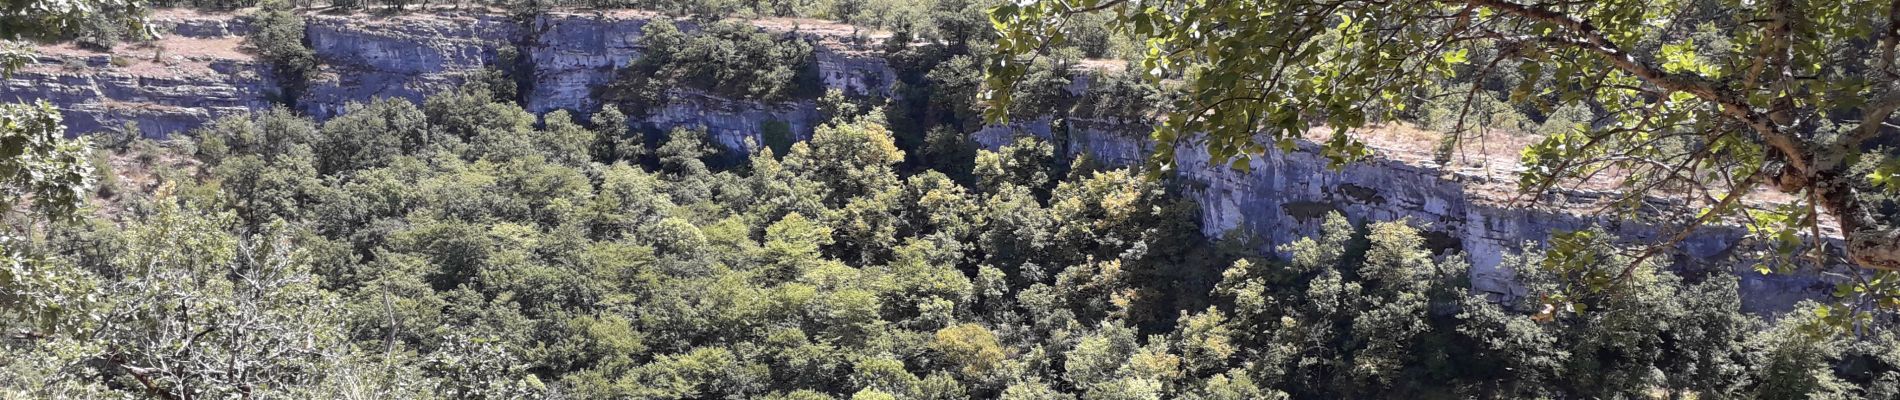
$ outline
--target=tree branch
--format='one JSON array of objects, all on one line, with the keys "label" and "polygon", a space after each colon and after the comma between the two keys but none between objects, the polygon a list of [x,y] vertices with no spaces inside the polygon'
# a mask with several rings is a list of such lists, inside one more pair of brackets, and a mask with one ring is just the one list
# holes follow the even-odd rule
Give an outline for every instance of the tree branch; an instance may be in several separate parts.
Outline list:
[{"label": "tree branch", "polygon": [[1885,73],[1890,77],[1900,77],[1900,71],[1894,71],[1896,47],[1900,47],[1900,0],[1893,0],[1889,6],[1888,19],[1888,24],[1884,33],[1878,42],[1878,48],[1882,52],[1876,61],[1877,71]]},{"label": "tree branch", "polygon": [[1653,244],[1636,258],[1626,265],[1613,282],[1620,282],[1627,281],[1632,274],[1635,268],[1667,247],[1671,247],[1685,239],[1699,227],[1711,222],[1726,209],[1732,207],[1761,181],[1763,169],[1757,169],[1755,173],[1744,179],[1739,186],[1733,187],[1731,191],[1725,195],[1719,203],[1713,205],[1693,221],[1681,228],[1665,242]]},{"label": "tree branch", "polygon": [[1461,3],[1487,7],[1503,13],[1556,25],[1565,29],[1576,37],[1545,37],[1550,41],[1571,45],[1597,54],[1615,67],[1649,83],[1670,91],[1684,92],[1718,105],[1725,114],[1742,121],[1763,137],[1769,146],[1786,155],[1788,164],[1803,172],[1813,171],[1806,149],[1794,137],[1763,114],[1755,110],[1740,96],[1699,75],[1672,74],[1638,60],[1609,40],[1590,22],[1572,16],[1547,9],[1500,0],[1465,0]]},{"label": "tree branch", "polygon": [[[1864,108],[1865,118],[1854,134],[1831,148],[1833,154],[1817,160],[1808,143],[1791,132],[1794,120],[1783,114],[1792,109],[1786,97],[1776,99],[1772,110],[1758,110],[1746,101],[1746,96],[1699,75],[1670,73],[1638,60],[1609,40],[1589,21],[1538,6],[1521,4],[1505,0],[1439,0],[1446,3],[1483,6],[1509,15],[1555,25],[1563,29],[1568,35],[1547,37],[1541,39],[1595,53],[1616,68],[1667,91],[1687,93],[1718,106],[1723,114],[1740,122],[1759,135],[1766,147],[1781,155],[1789,168],[1781,172],[1782,190],[1790,193],[1805,189],[1815,190],[1823,205],[1836,216],[1848,243],[1847,250],[1850,261],[1865,268],[1900,270],[1900,229],[1882,230],[1858,197],[1854,185],[1855,178],[1846,172],[1845,155],[1855,151],[1862,140],[1876,136],[1884,120],[1900,109],[1900,88],[1889,89]],[[1763,40],[1792,40],[1791,13],[1799,11],[1790,2],[1774,2],[1776,21],[1769,29],[1774,33],[1786,33],[1778,39],[1770,35]],[[1890,24],[1900,23],[1900,0],[1890,10]],[[1889,25],[1888,37],[1900,45],[1900,31]],[[1780,83],[1792,78],[1784,66]],[[1792,46],[1778,46],[1783,54]]]}]

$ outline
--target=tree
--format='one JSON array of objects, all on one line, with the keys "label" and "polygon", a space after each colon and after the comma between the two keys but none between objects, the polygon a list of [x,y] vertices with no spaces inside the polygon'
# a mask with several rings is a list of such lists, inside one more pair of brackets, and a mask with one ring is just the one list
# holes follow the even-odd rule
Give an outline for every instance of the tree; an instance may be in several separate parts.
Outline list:
[{"label": "tree", "polygon": [[1214,309],[1191,317],[1176,333],[1189,340],[1186,360],[1195,372],[1218,372],[1233,364],[1216,363],[1237,346],[1255,367],[1249,370],[1258,382],[1298,396],[1360,397],[1383,393],[1416,393],[1448,390],[1454,383],[1432,378],[1433,364],[1455,352],[1448,337],[1456,322],[1442,313],[1466,295],[1464,265],[1455,259],[1433,260],[1417,230],[1403,221],[1373,223],[1357,228],[1338,213],[1329,213],[1322,224],[1321,235],[1298,240],[1279,249],[1291,256],[1281,265],[1257,265],[1250,261],[1235,262],[1214,290],[1231,314]]},{"label": "tree", "polygon": [[642,27],[639,42],[642,48],[650,50],[621,71],[618,79],[601,89],[605,98],[625,106],[625,111],[644,116],[652,109],[666,105],[680,88],[690,88],[729,99],[781,102],[799,98],[816,98],[822,94],[813,47],[804,40],[779,38],[752,25],[730,21],[714,22],[691,34],[683,32],[669,21],[657,20]]},{"label": "tree", "polygon": [[66,218],[82,206],[95,181],[91,164],[87,162],[91,151],[86,141],[65,139],[60,113],[48,103],[42,101],[34,105],[18,104],[0,104],[0,214],[10,214],[27,196],[31,197],[31,211],[55,218]]},{"label": "tree", "polygon": [[318,144],[319,170],[323,175],[336,175],[359,170],[385,166],[397,156],[421,151],[420,143],[429,141],[430,130],[425,116],[412,102],[402,99],[383,98],[366,103],[350,103],[343,114],[326,122],[323,126]]},{"label": "tree", "polygon": [[1029,188],[1040,193],[1044,191],[1052,181],[1054,167],[1056,162],[1053,146],[1033,136],[1022,136],[1013,143],[1000,147],[996,151],[978,150],[975,159],[974,175],[978,178],[979,188],[993,192],[1006,184]]},{"label": "tree", "polygon": [[620,111],[620,106],[608,105],[592,116],[593,130],[595,138],[590,148],[594,161],[609,164],[623,160],[633,163],[638,163],[641,157],[647,154],[645,136],[636,131],[632,131],[628,117]]},{"label": "tree", "polygon": [[673,184],[669,186],[669,192],[677,204],[691,204],[711,197],[711,188],[708,179],[712,174],[704,159],[717,153],[717,148],[706,143],[707,133],[703,128],[689,128],[679,127],[670,132],[666,137],[665,142],[654,152],[658,156],[661,176]]},{"label": "tree", "polygon": [[[1347,2],[1046,0],[992,9],[1001,36],[994,43],[1002,55],[989,60],[988,99],[1005,105],[1013,100],[1009,88],[1029,70],[1025,56],[1063,39],[1069,22],[1093,12],[1114,13],[1114,23],[1151,43],[1140,67],[1152,79],[1182,80],[1155,133],[1155,162],[1168,165],[1177,147],[1203,146],[1212,159],[1242,168],[1270,145],[1288,148],[1318,122],[1335,132],[1323,148],[1338,163],[1363,157],[1367,151],[1352,131],[1399,116],[1412,95],[1430,92],[1442,80],[1463,75],[1475,82],[1520,73],[1510,98],[1553,109],[1583,104],[1602,110],[1591,123],[1548,137],[1525,151],[1521,186],[1535,196],[1557,183],[1581,181],[1602,170],[1616,170],[1629,199],[1672,194],[1699,208],[1669,239],[1679,240],[1698,226],[1727,218],[1746,219],[1771,237],[1820,232],[1821,211],[1831,214],[1846,237],[1846,259],[1863,268],[1900,270],[1900,228],[1885,225],[1861,195],[1883,181],[1888,191],[1900,190],[1895,160],[1868,173],[1872,146],[1892,143],[1894,114],[1899,108],[1900,5],[1864,0],[1809,4],[1780,0],[1742,4],[1689,1],[1604,1],[1583,3],[1499,0]],[[1786,208],[1755,206],[1738,200],[1764,185],[1795,196],[1796,203]],[[1451,133],[1454,144],[1475,133],[1462,121]],[[1469,108],[1482,84],[1461,95]],[[1007,107],[991,107],[994,117],[1006,117]]]},{"label": "tree", "polygon": [[[132,190],[67,215],[8,225],[26,233],[0,242],[0,397],[523,398],[1285,399],[1290,398],[1893,398],[1900,393],[1900,350],[1890,317],[1844,317],[1835,306],[1807,305],[1771,324],[1741,311],[1740,282],[1725,271],[1671,270],[1650,259],[1622,285],[1591,293],[1573,290],[1611,279],[1635,257],[1600,230],[1555,235],[1549,248],[1506,259],[1528,296],[1500,301],[1471,296],[1459,255],[1433,253],[1408,221],[1353,221],[1329,214],[1318,236],[1279,248],[1284,260],[1269,259],[1245,236],[1210,242],[1180,188],[1127,169],[1048,172],[1049,146],[1026,142],[991,156],[988,189],[934,172],[896,169],[903,155],[875,115],[822,130],[781,159],[767,150],[752,154],[750,168],[709,169],[703,132],[678,130],[659,151],[659,173],[623,162],[595,165],[584,148],[603,135],[554,118],[540,131],[520,111],[474,87],[438,96],[425,109],[378,101],[321,124],[279,109],[221,119],[172,146],[133,143],[165,163],[145,162],[157,193]],[[400,148],[344,154],[350,148],[393,144]]]},{"label": "tree", "polygon": [[317,60],[313,51],[305,45],[305,32],[303,18],[295,13],[291,4],[283,0],[267,0],[259,4],[260,8],[252,17],[255,30],[245,38],[245,43],[264,61],[270,64],[272,74],[282,86],[279,101],[293,106],[302,95],[309,81],[317,72]]},{"label": "tree", "polygon": [[603,239],[639,234],[649,227],[656,225],[669,214],[673,205],[661,190],[662,183],[650,174],[622,163],[617,163],[603,171],[601,180],[588,206],[592,215],[588,219],[592,227],[592,234]]},{"label": "tree", "polygon": [[[446,137],[430,137],[431,142],[420,144],[425,147],[438,146],[451,148],[465,158],[509,158],[531,154],[537,150],[533,128],[534,116],[514,104],[495,100],[488,90],[481,85],[465,85],[456,89],[442,92],[428,97],[422,107],[429,125],[444,133]],[[465,154],[459,148],[463,142],[469,146]]]},{"label": "tree", "polygon": [[878,193],[898,187],[901,183],[894,169],[895,165],[903,160],[904,151],[898,149],[889,130],[881,124],[866,120],[838,125],[822,126],[815,130],[810,140],[794,144],[784,161],[786,168],[794,173],[821,182],[826,192],[825,203],[838,208],[851,199]]},{"label": "tree", "polygon": [[[133,33],[139,37],[155,36],[156,32],[146,24],[146,2],[134,0],[93,0],[54,2],[50,3],[31,0],[9,0],[0,3],[0,20],[0,66],[10,66],[11,47],[14,40],[55,40],[86,33],[86,30],[107,27]],[[12,68],[3,68],[9,74]]]},{"label": "tree", "polygon": [[334,298],[318,290],[298,249],[289,245],[281,224],[265,228],[265,234],[246,239],[235,237],[226,230],[234,220],[229,213],[210,213],[164,201],[151,219],[127,234],[132,245],[111,266],[97,266],[122,277],[103,289],[115,294],[113,301],[98,312],[103,322],[97,334],[107,352],[100,356],[114,366],[108,373],[129,377],[160,398],[184,398],[233,395],[306,384],[350,348],[334,341],[342,338],[334,323]]},{"label": "tree", "polygon": [[[50,104],[42,101],[32,105],[17,103],[0,104],[0,217],[9,217],[24,196],[31,194],[33,212],[55,219],[69,218],[81,206],[94,181],[91,164],[87,163],[91,150],[85,141],[67,140],[60,113]],[[46,3],[30,0],[4,0],[0,5],[0,32],[0,79],[11,78],[15,71],[33,61],[33,50],[17,40],[54,40],[89,25],[107,25],[122,26],[144,38],[155,35],[145,23],[144,3],[136,0],[83,0]],[[21,261],[8,251],[9,262]]]},{"label": "tree", "polygon": [[[61,232],[54,224],[77,219],[96,183],[89,140],[68,140],[59,110],[43,100],[34,104],[0,103],[0,219],[8,220],[6,231],[0,233],[0,325],[29,337],[77,337],[90,327],[98,280],[86,270],[46,250],[33,238],[39,229]],[[108,19],[104,24],[124,23],[140,34],[150,34],[143,25],[140,1],[115,1],[105,4],[89,1],[47,2],[15,1],[0,2],[0,42],[0,78],[11,78],[14,71],[33,61],[32,50],[14,40],[53,40],[80,25]],[[69,375],[52,372],[81,361],[87,351],[74,349],[89,344],[71,341],[17,345],[11,339],[5,344],[9,354],[18,354],[18,366],[0,366],[0,386],[6,386],[6,396],[31,397],[87,396],[103,394],[103,388],[85,383],[65,382]],[[122,15],[109,15],[101,9],[133,11]]]},{"label": "tree", "polygon": [[543,116],[544,126],[535,132],[535,143],[541,154],[551,162],[572,166],[585,165],[592,160],[591,147],[596,141],[598,134],[581,126],[572,119],[566,110],[557,110]]},{"label": "tree", "polygon": [[280,106],[254,116],[228,116],[194,132],[203,139],[199,147],[200,157],[210,168],[211,176],[218,178],[226,194],[247,226],[258,226],[275,218],[293,219],[314,196],[319,186],[318,159],[313,146],[321,137],[315,123]]}]

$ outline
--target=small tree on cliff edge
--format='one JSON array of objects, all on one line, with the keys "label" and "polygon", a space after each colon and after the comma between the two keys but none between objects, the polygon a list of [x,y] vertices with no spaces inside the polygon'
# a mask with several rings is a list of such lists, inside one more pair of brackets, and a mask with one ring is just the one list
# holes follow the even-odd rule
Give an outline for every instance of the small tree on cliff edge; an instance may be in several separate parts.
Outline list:
[{"label": "small tree on cliff edge", "polygon": [[[1539,195],[1559,182],[1578,182],[1610,169],[1629,193],[1623,204],[1639,206],[1646,195],[1682,195],[1700,207],[1664,240],[1681,240],[1695,227],[1727,218],[1749,223],[1752,234],[1789,257],[1822,257],[1800,238],[1820,236],[1822,213],[1831,214],[1846,238],[1845,255],[1852,264],[1879,270],[1900,270],[1900,232],[1883,218],[1867,194],[1900,192],[1900,162],[1872,150],[1880,144],[1895,144],[1895,111],[1900,110],[1900,2],[1779,0],[1757,2],[1663,0],[1570,1],[1530,0],[1273,1],[1273,0],[1197,1],[1043,0],[991,10],[1000,56],[991,60],[985,97],[992,103],[1008,103],[1010,90],[1028,65],[1025,58],[1064,38],[1064,24],[1084,13],[1113,13],[1119,28],[1147,40],[1150,48],[1139,65],[1153,79],[1179,80],[1178,91],[1154,133],[1159,166],[1171,166],[1174,148],[1193,140],[1215,160],[1246,169],[1247,159],[1270,145],[1291,146],[1317,120],[1336,132],[1323,149],[1337,164],[1363,157],[1369,152],[1348,130],[1396,118],[1415,96],[1429,95],[1454,78],[1489,85],[1510,99],[1545,110],[1584,105],[1598,111],[1596,120],[1550,136],[1524,150],[1520,184],[1529,195]],[[1764,185],[1792,195],[1796,200],[1783,206],[1754,206],[1737,200]],[[1443,95],[1463,97],[1467,110],[1483,84]],[[1006,119],[1007,107],[991,107],[993,119]],[[1463,120],[1453,131],[1459,138],[1468,134]]]},{"label": "small tree on cliff edge", "polygon": [[273,74],[279,82],[281,90],[278,94],[283,103],[293,106],[308,86],[308,82],[317,72],[317,60],[312,50],[305,45],[305,26],[302,17],[296,14],[291,4],[283,0],[266,0],[259,4],[260,9],[253,15],[255,30],[246,40],[258,57],[270,65]]}]

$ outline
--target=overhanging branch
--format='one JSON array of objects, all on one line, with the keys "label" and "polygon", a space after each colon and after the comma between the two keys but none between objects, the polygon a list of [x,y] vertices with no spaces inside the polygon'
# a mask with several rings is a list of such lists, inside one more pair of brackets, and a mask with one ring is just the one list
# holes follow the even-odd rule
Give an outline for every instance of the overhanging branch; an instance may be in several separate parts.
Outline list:
[{"label": "overhanging branch", "polygon": [[[1900,270],[1900,229],[1880,229],[1855,192],[1855,177],[1846,174],[1845,155],[1859,150],[1859,144],[1877,135],[1886,119],[1900,110],[1900,87],[1892,87],[1877,95],[1863,109],[1864,121],[1849,136],[1827,149],[1830,154],[1820,155],[1813,153],[1809,143],[1792,133],[1792,118],[1784,115],[1779,118],[1770,112],[1791,110],[1786,90],[1778,90],[1774,110],[1760,110],[1749,104],[1746,95],[1701,75],[1671,73],[1639,60],[1612,42],[1592,23],[1582,18],[1538,6],[1521,4],[1505,0],[1438,0],[1444,3],[1481,6],[1506,14],[1559,27],[1562,33],[1537,39],[1594,53],[1615,68],[1666,91],[1687,93],[1719,107],[1723,114],[1744,124],[1759,136],[1766,147],[1781,155],[1788,167],[1779,178],[1792,184],[1782,186],[1783,191],[1814,190],[1819,202],[1835,215],[1846,238],[1848,258],[1861,267]],[[1784,42],[1773,46],[1764,45],[1763,53],[1786,52],[1792,41],[1790,2],[1776,2],[1775,23],[1768,28],[1782,37],[1771,34],[1763,40]],[[1900,24],[1900,1],[1894,1],[1887,34],[1889,49],[1900,42],[1900,29],[1890,25]],[[1778,85],[1791,78],[1784,67]],[[1773,58],[1780,55],[1762,54]]]}]

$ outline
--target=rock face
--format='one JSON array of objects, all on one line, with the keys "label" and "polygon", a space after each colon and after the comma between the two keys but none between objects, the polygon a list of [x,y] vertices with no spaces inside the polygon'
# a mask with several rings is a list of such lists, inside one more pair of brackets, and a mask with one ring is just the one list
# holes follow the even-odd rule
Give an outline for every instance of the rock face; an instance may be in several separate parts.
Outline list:
[{"label": "rock face", "polygon": [[143,136],[162,138],[171,133],[192,129],[216,117],[271,107],[266,95],[273,86],[266,69],[260,68],[248,57],[215,51],[216,47],[235,45],[234,32],[248,32],[248,24],[228,18],[160,18],[154,19],[154,25],[171,31],[160,50],[144,50],[110,54],[95,53],[66,46],[40,48],[33,62],[0,83],[0,101],[47,101],[61,108],[69,135],[119,129],[133,122]]},{"label": "rock face", "polygon": [[[1634,243],[1654,243],[1671,232],[1606,216],[1583,216],[1551,210],[1592,209],[1594,201],[1611,193],[1570,191],[1540,208],[1512,207],[1505,203],[1511,194],[1498,191],[1513,184],[1507,176],[1489,177],[1475,171],[1451,171],[1380,158],[1351,164],[1334,171],[1312,142],[1301,142],[1297,151],[1273,151],[1250,160],[1248,173],[1210,162],[1204,147],[1183,146],[1174,153],[1180,185],[1201,208],[1202,233],[1210,238],[1249,237],[1262,242],[1262,252],[1277,252],[1278,246],[1318,234],[1325,215],[1336,211],[1356,222],[1408,220],[1423,230],[1427,246],[1439,253],[1462,252],[1469,263],[1473,289],[1497,301],[1525,295],[1505,258],[1549,239],[1552,233],[1598,227]],[[1735,227],[1708,226],[1678,244],[1674,260],[1679,269],[1727,268],[1740,277],[1744,310],[1762,313],[1782,312],[1801,300],[1825,298],[1833,285],[1814,275],[1759,274],[1749,266],[1700,261],[1726,258],[1745,232]],[[1047,117],[1010,126],[990,126],[974,134],[977,142],[992,149],[1012,142],[1017,135],[1032,135],[1053,140],[1062,153],[1070,157],[1086,156],[1109,166],[1142,164],[1155,148],[1147,138],[1151,126],[1138,122],[1071,119],[1063,135],[1055,135]]]},{"label": "rock face", "polygon": [[[1213,238],[1236,233],[1260,239],[1265,251],[1316,232],[1322,215],[1336,210],[1356,221],[1408,219],[1425,227],[1428,243],[1437,250],[1468,253],[1474,289],[1500,299],[1524,294],[1503,259],[1528,244],[1546,240],[1551,231],[1599,226],[1637,241],[1658,238],[1657,229],[1614,220],[1501,205],[1485,176],[1390,160],[1372,160],[1332,170],[1310,144],[1291,152],[1275,151],[1251,160],[1251,173],[1211,164],[1202,150],[1188,145],[1177,149],[1178,179],[1203,209],[1203,233]],[[601,108],[593,92],[646,50],[637,45],[640,29],[654,17],[555,13],[524,22],[497,15],[453,13],[376,18],[360,16],[310,16],[306,36],[323,65],[323,74],[297,104],[318,119],[334,116],[348,103],[396,96],[420,102],[426,95],[461,84],[473,73],[494,65],[504,46],[519,50],[518,71],[526,71],[523,104],[536,114],[565,109],[585,116]],[[259,64],[238,52],[184,52],[167,62],[118,66],[114,55],[96,55],[73,49],[53,49],[0,86],[0,100],[45,100],[61,106],[75,135],[135,121],[146,136],[159,137],[193,128],[217,117],[267,107],[277,85]],[[795,138],[807,138],[817,117],[812,101],[771,104],[731,100],[684,90],[673,104],[654,111],[641,123],[651,129],[704,126],[715,143],[743,152],[747,143],[765,144],[764,132],[781,128]],[[1146,159],[1155,147],[1146,139],[1149,128],[1140,122],[1073,119],[1058,129],[1047,116],[972,133],[977,142],[993,149],[1026,134],[1051,139],[1065,156],[1088,156],[1109,165],[1136,165]],[[891,95],[895,72],[874,51],[838,32],[760,25],[815,42],[819,75],[827,87],[865,95]],[[1755,312],[1784,309],[1799,299],[1824,296],[1830,285],[1815,276],[1759,275],[1744,266],[1733,266],[1743,278],[1745,307]],[[250,26],[230,17],[192,16],[160,19],[185,46],[233,47]],[[1710,228],[1682,243],[1678,261],[1684,266],[1725,254],[1742,234],[1734,229]],[[1083,90],[1087,81],[1080,78],[1072,90]],[[1603,194],[1573,193],[1579,199]]]},{"label": "rock face", "polygon": [[662,130],[677,127],[694,127],[706,129],[710,140],[731,151],[747,153],[752,146],[764,147],[767,142],[763,135],[769,124],[784,124],[785,132],[798,141],[808,138],[818,118],[813,101],[800,101],[784,104],[764,104],[748,101],[735,101],[703,94],[696,91],[685,91],[677,96],[669,105],[652,111],[646,120],[649,127]]},{"label": "rock face", "polygon": [[[215,75],[144,76],[113,72],[97,73],[92,70],[111,63],[109,56],[86,58],[76,67],[65,67],[66,60],[51,60],[41,56],[39,64],[16,73],[13,78],[0,83],[0,100],[15,101],[43,100],[60,107],[70,136],[98,131],[117,130],[129,123],[136,124],[141,136],[163,138],[171,133],[192,129],[216,117],[267,108],[272,104],[262,95],[267,85],[260,76],[266,73],[247,63],[219,60],[209,64]],[[49,67],[56,62],[60,67]]]},{"label": "rock face", "polygon": [[[645,52],[638,44],[642,28],[656,17],[553,13],[522,22],[485,14],[455,14],[408,16],[367,20],[356,17],[311,16],[306,33],[318,58],[324,63],[326,80],[317,83],[300,102],[311,115],[324,119],[341,111],[346,103],[377,97],[403,97],[420,102],[426,95],[462,84],[471,74],[497,65],[501,46],[515,46],[521,59],[515,66],[526,70],[524,107],[536,115],[565,109],[578,116],[591,115],[602,107],[594,90],[616,79],[617,72]],[[664,130],[679,126],[706,127],[713,141],[740,150],[748,138],[763,144],[758,132],[768,124],[782,123],[800,137],[808,135],[816,118],[814,104],[808,100],[782,104],[731,101],[683,89],[674,103],[650,113],[644,121],[649,128]],[[819,74],[826,87],[864,95],[889,95],[895,74],[882,58],[872,56],[858,46],[838,43],[795,30],[781,34],[818,43],[814,51]],[[682,20],[680,28],[691,31],[697,26]]]},{"label": "rock face", "polygon": [[[644,52],[637,44],[643,26],[656,17],[555,13],[524,21],[487,13],[438,13],[387,17],[356,15],[313,15],[306,17],[306,39],[320,62],[320,72],[296,103],[308,115],[321,120],[340,114],[349,103],[381,98],[404,98],[420,103],[430,94],[456,87],[486,68],[497,68],[504,47],[518,50],[514,66],[527,75],[521,79],[524,107],[537,114],[566,109],[582,117],[601,109],[594,90],[616,78],[616,72]],[[99,52],[53,47],[43,48],[38,62],[0,85],[0,100],[47,100],[63,108],[71,134],[84,134],[136,122],[146,136],[159,137],[191,129],[223,115],[270,107],[280,85],[269,76],[269,69],[241,50],[242,37],[252,29],[243,18],[211,15],[159,16],[156,23],[170,32],[158,47],[172,51],[201,50],[212,55],[183,55],[174,60],[148,62],[136,58],[150,53]],[[732,101],[683,90],[677,102],[654,112],[644,121],[648,127],[663,130],[679,126],[705,126],[714,140],[737,148],[769,123],[783,123],[800,136],[808,135],[815,117],[815,103],[760,104]],[[895,75],[885,61],[863,46],[792,27],[781,33],[789,40],[814,41],[818,74],[827,88],[863,95],[889,95]],[[696,29],[690,22],[681,21],[681,29]]]},{"label": "rock face", "polygon": [[[1511,207],[1504,202],[1511,194],[1496,192],[1497,187],[1510,185],[1475,173],[1456,172],[1386,160],[1371,160],[1332,170],[1313,144],[1303,142],[1301,150],[1288,152],[1274,151],[1250,161],[1250,173],[1211,164],[1202,148],[1183,147],[1175,155],[1187,191],[1202,207],[1203,233],[1215,238],[1235,231],[1277,246],[1316,234],[1325,213],[1338,211],[1355,221],[1411,220],[1424,231],[1427,246],[1438,252],[1455,250],[1467,255],[1473,288],[1497,299],[1521,297],[1524,293],[1504,257],[1524,251],[1526,245],[1547,241],[1551,233],[1600,227],[1633,243],[1655,243],[1673,232],[1603,216],[1581,216],[1550,209],[1592,209],[1596,206],[1587,200],[1601,193],[1575,193],[1565,198],[1577,199],[1574,205],[1555,204],[1544,208]],[[1679,268],[1730,268],[1742,277],[1744,309],[1760,312],[1784,310],[1800,299],[1824,297],[1832,287],[1809,276],[1761,275],[1746,265],[1701,265],[1697,261],[1726,257],[1745,232],[1731,227],[1708,227],[1678,244],[1675,256]]]},{"label": "rock face", "polygon": [[404,98],[420,103],[425,96],[460,85],[470,73],[480,71],[494,62],[501,46],[510,46],[522,32],[521,26],[499,15],[436,14],[375,18],[356,16],[311,16],[306,21],[306,39],[323,66],[321,75],[297,103],[309,114],[320,119],[334,116],[342,111],[347,103],[385,97]]},{"label": "rock face", "polygon": [[569,15],[547,15],[538,18],[534,28],[528,33],[534,37],[527,56],[534,67],[530,92],[523,107],[537,114],[562,109],[584,113],[600,109],[593,90],[613,80],[617,69],[624,67],[643,52],[636,43],[648,19],[616,19],[594,18]]}]

